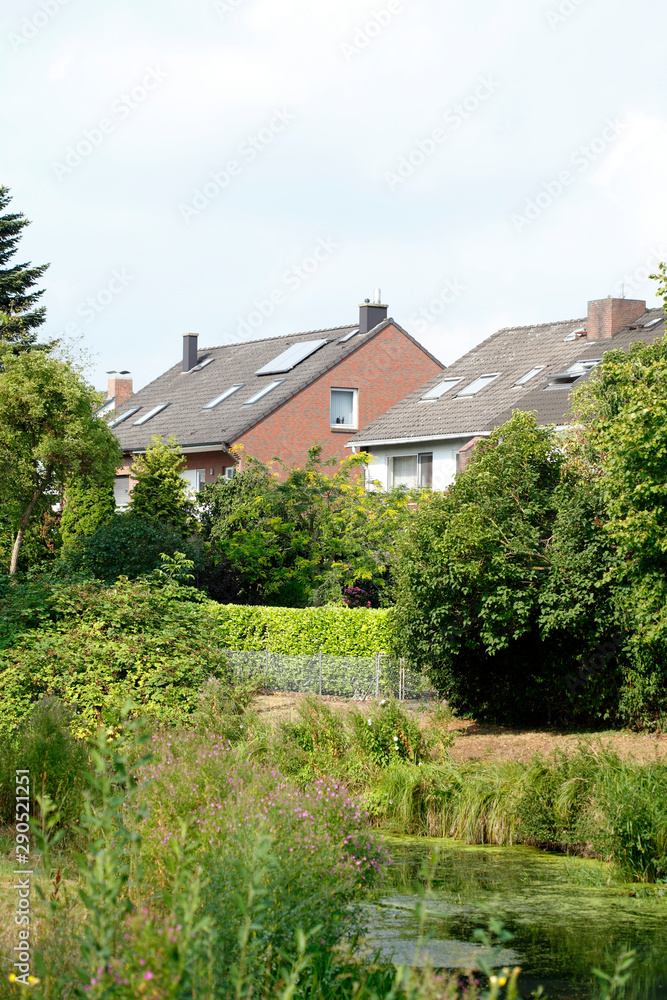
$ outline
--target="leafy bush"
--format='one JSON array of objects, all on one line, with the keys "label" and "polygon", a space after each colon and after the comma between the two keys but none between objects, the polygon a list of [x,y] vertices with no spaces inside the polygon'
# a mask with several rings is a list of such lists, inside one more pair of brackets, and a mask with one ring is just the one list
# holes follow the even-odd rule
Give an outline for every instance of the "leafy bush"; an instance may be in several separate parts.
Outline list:
[{"label": "leafy bush", "polygon": [[217,621],[216,630],[220,643],[224,648],[241,651],[264,650],[286,654],[312,654],[320,652],[341,656],[371,656],[377,652],[389,653],[392,642],[392,612],[388,609],[349,608],[338,606],[300,609],[234,605],[220,605],[214,613]]},{"label": "leafy bush", "polygon": [[129,697],[146,715],[172,724],[197,710],[197,693],[210,675],[226,680],[230,673],[215,634],[215,621],[209,610],[216,606],[202,598],[198,591],[174,583],[160,586],[149,580],[132,582],[122,579],[110,588],[94,583],[54,589],[48,606],[53,622],[47,627],[23,633],[11,647],[0,652],[0,699],[6,710],[0,722],[0,734],[11,731],[29,710],[32,703],[48,694],[55,694],[78,712],[77,728],[86,732],[100,723],[109,712],[116,713]]},{"label": "leafy bush", "polygon": [[163,553],[173,556],[176,551],[183,552],[199,566],[202,562],[202,550],[196,541],[184,541],[180,530],[152,518],[135,516],[131,513],[115,514],[108,523],[101,526],[88,537],[80,536],[66,551],[63,556],[64,569],[69,573],[83,575],[110,583],[123,576],[133,579],[151,572],[159,565]]},{"label": "leafy bush", "polygon": [[80,536],[90,536],[101,526],[107,524],[114,516],[116,508],[114,493],[113,482],[98,483],[79,480],[68,484],[65,491],[65,500],[60,523],[60,534],[64,546],[68,547]]}]

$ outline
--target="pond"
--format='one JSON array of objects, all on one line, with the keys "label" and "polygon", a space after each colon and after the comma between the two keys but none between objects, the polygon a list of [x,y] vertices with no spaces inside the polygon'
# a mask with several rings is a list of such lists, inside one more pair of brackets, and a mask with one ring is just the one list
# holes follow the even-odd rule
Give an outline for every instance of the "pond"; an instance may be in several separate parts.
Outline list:
[{"label": "pond", "polygon": [[667,889],[614,882],[607,866],[599,862],[544,852],[528,847],[469,846],[457,841],[410,837],[385,837],[393,861],[381,895],[370,905],[369,949],[381,952],[383,959],[421,965],[424,959],[414,952],[419,939],[419,923],[414,908],[420,901],[418,886],[426,883],[421,871],[437,847],[441,855],[433,868],[431,889],[424,903],[427,911],[425,930],[430,937],[421,952],[438,968],[475,968],[482,946],[471,942],[475,927],[487,928],[490,915],[500,916],[514,937],[499,957],[502,964],[521,965],[520,991],[524,997],[542,983],[547,997],[586,1000],[599,994],[590,971],[594,965],[611,973],[617,956],[625,949],[636,949],[637,957],[625,995],[628,1000],[667,999]]}]

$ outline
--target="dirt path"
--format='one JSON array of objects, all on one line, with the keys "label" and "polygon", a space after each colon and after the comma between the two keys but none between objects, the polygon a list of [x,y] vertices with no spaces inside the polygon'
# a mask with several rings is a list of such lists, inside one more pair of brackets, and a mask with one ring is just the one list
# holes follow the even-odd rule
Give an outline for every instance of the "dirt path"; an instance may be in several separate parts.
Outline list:
[{"label": "dirt path", "polygon": [[[479,724],[473,721],[454,719],[448,727],[456,736],[451,751],[453,759],[459,761],[478,759],[497,759],[526,761],[538,753],[548,757],[556,748],[574,752],[579,744],[609,746],[624,759],[632,758],[644,762],[667,758],[667,735],[642,735],[625,730],[597,732],[563,733],[553,729],[530,730]],[[294,693],[276,693],[258,696],[253,703],[254,709],[264,718],[276,723],[297,718],[298,704],[306,696]],[[325,697],[324,701],[335,710],[351,711],[362,706],[361,702]],[[407,710],[424,720],[429,712],[410,704]]]}]

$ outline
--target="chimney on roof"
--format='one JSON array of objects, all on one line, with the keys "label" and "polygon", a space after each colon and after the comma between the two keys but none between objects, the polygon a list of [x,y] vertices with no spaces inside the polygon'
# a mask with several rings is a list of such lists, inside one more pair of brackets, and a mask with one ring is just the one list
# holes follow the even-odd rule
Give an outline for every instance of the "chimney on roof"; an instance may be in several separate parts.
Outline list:
[{"label": "chimney on roof", "polygon": [[196,365],[198,352],[198,334],[194,333],[187,333],[183,335],[183,361],[182,368],[183,372],[188,372]]},{"label": "chimney on roof", "polygon": [[133,382],[132,378],[115,377],[108,378],[108,384],[107,399],[114,399],[114,409],[118,410],[133,396]]},{"label": "chimney on roof", "polygon": [[381,292],[379,288],[374,290],[373,303],[368,298],[359,307],[360,312],[359,319],[359,333],[364,334],[368,332],[387,318],[388,306],[381,304]]},{"label": "chimney on roof", "polygon": [[646,312],[646,301],[609,297],[605,299],[589,301],[588,306],[587,339],[591,341],[598,341],[604,339],[609,339],[640,316]]}]

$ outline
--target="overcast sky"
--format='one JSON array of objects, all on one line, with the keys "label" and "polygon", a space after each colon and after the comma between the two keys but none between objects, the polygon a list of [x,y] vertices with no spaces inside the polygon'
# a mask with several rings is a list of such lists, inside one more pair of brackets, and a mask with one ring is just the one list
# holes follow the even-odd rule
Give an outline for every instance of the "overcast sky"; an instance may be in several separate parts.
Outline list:
[{"label": "overcast sky", "polygon": [[183,332],[199,332],[201,347],[354,323],[358,304],[379,286],[391,315],[447,364],[500,327],[585,316],[587,300],[622,294],[656,303],[648,273],[667,255],[667,122],[664,0],[385,0],[4,0],[0,9],[2,72],[0,182],[13,189],[13,207],[33,220],[21,244],[21,260],[52,263],[45,277],[46,334],[81,337],[93,360],[89,377],[102,389],[107,369],[130,369],[138,388],[179,360]]}]

